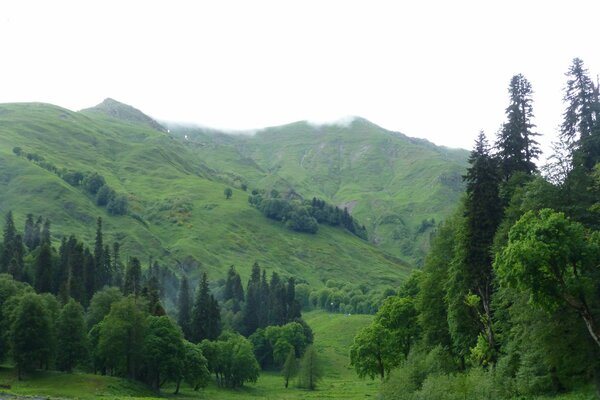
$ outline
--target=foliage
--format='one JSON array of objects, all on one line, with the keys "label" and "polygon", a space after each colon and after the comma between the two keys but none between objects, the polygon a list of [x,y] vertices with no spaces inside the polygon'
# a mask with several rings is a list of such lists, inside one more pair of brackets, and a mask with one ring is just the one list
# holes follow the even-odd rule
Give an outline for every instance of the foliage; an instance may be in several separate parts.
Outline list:
[{"label": "foliage", "polygon": [[184,346],[182,333],[176,323],[166,316],[148,316],[146,322],[146,331],[144,336],[143,351],[145,366],[147,368],[148,380],[153,389],[159,390],[164,379],[169,379],[176,382],[184,373],[184,361],[186,357],[186,350]]},{"label": "foliage", "polygon": [[16,365],[18,370],[18,376],[20,380],[23,373],[32,371],[37,366],[42,365],[47,363],[52,355],[52,348],[48,337],[51,330],[51,321],[47,311],[42,296],[35,294],[26,294],[18,300],[18,304],[13,312],[12,319],[13,320],[10,333],[11,339],[12,358]]},{"label": "foliage", "polygon": [[315,390],[319,381],[322,379],[323,371],[321,362],[316,351],[313,346],[309,346],[306,350],[300,362],[300,366],[298,375],[299,379],[298,383],[299,387],[311,390]]},{"label": "foliage", "polygon": [[56,322],[57,340],[57,358],[56,363],[59,370],[70,372],[78,365],[80,365],[87,360],[88,347],[83,307],[72,299],[64,305]]}]

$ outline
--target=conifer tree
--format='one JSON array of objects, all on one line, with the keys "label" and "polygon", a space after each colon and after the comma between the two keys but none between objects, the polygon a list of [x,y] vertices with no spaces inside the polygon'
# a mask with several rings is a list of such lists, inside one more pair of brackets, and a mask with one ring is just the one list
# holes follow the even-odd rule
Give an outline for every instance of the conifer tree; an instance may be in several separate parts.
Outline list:
[{"label": "conifer tree", "polygon": [[600,121],[600,102],[598,88],[593,83],[581,59],[575,58],[566,75],[568,79],[563,100],[568,105],[563,115],[564,119],[561,128],[561,139],[570,145],[576,156],[572,159],[576,166],[582,166],[589,171],[600,159]]},{"label": "conifer tree", "polygon": [[14,222],[12,211],[10,211],[6,214],[5,221],[4,229],[3,244],[2,251],[0,259],[0,272],[7,272],[10,263],[15,256],[15,244],[17,237],[17,232],[15,227]]},{"label": "conifer tree", "polygon": [[178,297],[178,316],[177,321],[182,330],[185,338],[189,340],[191,336],[191,331],[190,327],[191,321],[192,302],[191,295],[189,291],[189,285],[187,277],[184,275],[181,280],[179,292]]},{"label": "conifer tree", "polygon": [[258,313],[258,327],[263,328],[269,325],[269,317],[270,295],[270,289],[267,281],[266,274],[266,270],[263,269],[259,288],[259,307],[256,312]]},{"label": "conifer tree", "polygon": [[83,305],[87,306],[95,291],[96,287],[97,274],[96,267],[96,263],[93,255],[87,246],[84,251],[84,258],[85,262],[84,267],[84,281],[85,295],[80,301]]},{"label": "conifer tree", "polygon": [[506,110],[507,119],[498,135],[496,146],[504,179],[508,180],[515,172],[523,172],[529,175],[537,170],[534,161],[540,153],[539,147],[534,137],[539,135],[532,130],[536,127],[532,121],[533,116],[532,97],[533,91],[530,83],[523,75],[519,74],[512,77],[509,87],[510,103]]},{"label": "conifer tree", "polygon": [[150,315],[157,316],[163,316],[167,314],[163,307],[160,301],[160,288],[158,280],[155,276],[151,276],[146,282],[142,291],[142,295],[146,300],[148,304],[148,311]]},{"label": "conifer tree", "polygon": [[305,351],[305,352],[300,363],[299,378],[299,386],[311,390],[315,390],[318,382],[321,378],[323,373],[321,362],[319,359],[316,351],[311,344]]},{"label": "conifer tree", "polygon": [[97,290],[109,284],[110,278],[110,270],[106,270],[106,263],[104,251],[105,250],[103,242],[102,223],[102,218],[98,216],[97,222],[97,226],[95,240],[94,252],[95,274],[95,284],[94,289]]},{"label": "conifer tree", "polygon": [[191,325],[191,337],[192,341],[198,343],[205,339],[214,340],[221,334],[220,310],[217,302],[211,294],[208,285],[207,273],[203,273],[200,284],[197,290],[196,297],[192,310]]},{"label": "conifer tree", "polygon": [[34,229],[35,225],[33,220],[33,216],[31,213],[27,213],[24,231],[23,241],[25,245],[30,251],[33,250],[34,238]]},{"label": "conifer tree", "polygon": [[38,216],[33,231],[33,243],[32,245],[34,249],[38,247],[40,245],[41,241],[41,233],[43,222],[42,216]]},{"label": "conifer tree", "polygon": [[120,259],[120,244],[117,242],[113,242],[113,250],[112,279],[112,285],[123,289],[124,285],[124,277],[123,270]]},{"label": "conifer tree", "polygon": [[242,317],[243,321],[244,335],[249,336],[255,332],[259,325],[258,312],[260,305],[261,272],[259,264],[255,262],[252,267],[251,275],[247,286],[246,295],[246,301],[244,307]]},{"label": "conifer tree", "polygon": [[136,257],[132,257],[128,263],[124,281],[124,294],[127,295],[133,294],[136,298],[140,293],[142,288],[141,285],[141,265],[139,259]]},{"label": "conifer tree", "polygon": [[49,245],[51,244],[51,233],[50,229],[51,227],[51,223],[49,219],[45,219],[41,233],[40,243],[43,245],[45,243]]},{"label": "conifer tree", "polygon": [[50,246],[44,243],[40,248],[36,261],[35,280],[34,278],[35,288],[38,293],[51,293],[53,288],[53,271],[52,254]]}]

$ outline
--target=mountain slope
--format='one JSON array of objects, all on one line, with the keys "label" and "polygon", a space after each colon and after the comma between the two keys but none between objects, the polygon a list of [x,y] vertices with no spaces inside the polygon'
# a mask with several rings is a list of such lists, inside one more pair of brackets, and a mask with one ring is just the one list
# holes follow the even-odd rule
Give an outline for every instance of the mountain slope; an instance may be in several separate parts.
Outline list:
[{"label": "mountain slope", "polygon": [[253,187],[297,192],[306,198],[318,197],[349,210],[369,231],[371,241],[387,251],[417,264],[421,262],[428,248],[430,233],[436,224],[452,212],[463,190],[462,179],[466,166],[467,152],[436,146],[424,140],[410,138],[400,133],[388,131],[363,119],[357,118],[347,125],[315,125],[303,122],[265,129],[252,136],[231,136],[200,129],[171,126],[171,132],[187,139],[188,146],[193,147],[201,159],[231,178],[233,182],[247,182]]},{"label": "mountain slope", "polygon": [[[229,265],[234,264],[245,280],[253,262],[257,261],[269,271],[276,270],[286,276],[295,276],[317,286],[329,279],[344,281],[351,275],[356,283],[395,285],[409,273],[409,267],[398,259],[340,229],[323,226],[315,236],[288,231],[281,223],[268,220],[247,204],[247,193],[234,188],[232,200],[224,200],[223,191],[229,178],[198,157],[194,148],[168,134],[136,121],[118,119],[104,113],[85,111],[78,113],[47,104],[0,104],[0,214],[13,210],[18,228],[22,230],[26,212],[52,219],[53,240],[57,241],[64,235],[73,233],[91,245],[95,231],[95,219],[100,215],[104,220],[105,244],[117,240],[123,243],[122,257],[137,256],[144,260],[150,258],[196,274],[201,270],[208,271],[211,279],[223,278]],[[114,216],[95,204],[94,198],[79,187],[71,186],[51,169],[100,173],[113,190],[128,197],[129,209],[128,215]],[[42,163],[30,162],[23,154],[35,154],[44,158]],[[14,147],[21,147],[22,155],[13,154]]]}]

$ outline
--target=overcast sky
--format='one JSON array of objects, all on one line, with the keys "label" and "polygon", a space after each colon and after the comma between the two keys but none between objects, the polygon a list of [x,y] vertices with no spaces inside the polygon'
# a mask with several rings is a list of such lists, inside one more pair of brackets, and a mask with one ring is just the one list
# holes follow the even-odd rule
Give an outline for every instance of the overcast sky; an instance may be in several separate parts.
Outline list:
[{"label": "overcast sky", "polygon": [[349,115],[360,115],[383,127],[448,146],[470,148],[480,128],[493,136],[504,119],[510,76],[521,72],[533,83],[536,121],[545,145],[554,139],[563,112],[562,95],[566,71],[573,57],[582,57],[594,78],[600,71],[599,29],[600,1],[415,1],[308,1],[138,1],[0,1],[0,102],[42,101],[77,110],[97,104],[108,96],[132,105],[156,118],[192,122],[216,128],[252,129],[306,119],[314,121],[331,121]]}]

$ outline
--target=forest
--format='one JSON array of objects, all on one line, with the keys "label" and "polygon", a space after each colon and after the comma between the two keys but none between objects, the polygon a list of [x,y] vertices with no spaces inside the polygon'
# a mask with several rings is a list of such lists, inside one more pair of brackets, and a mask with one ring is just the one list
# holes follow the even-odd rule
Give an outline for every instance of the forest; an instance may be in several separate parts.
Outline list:
[{"label": "forest", "polygon": [[[11,213],[6,214],[0,262],[0,360],[14,363],[19,380],[26,379],[37,369],[54,369],[66,372],[77,370],[122,377],[142,382],[158,392],[167,383],[174,385],[176,395],[183,381],[197,391],[208,384],[212,374],[218,387],[235,388],[258,379],[261,369],[282,370],[285,377],[285,387],[296,374],[301,385],[314,390],[318,376],[311,328],[301,318],[301,307],[296,299],[294,278],[281,279],[275,271],[267,281],[267,272],[254,262],[251,276],[245,289],[234,267],[229,268],[223,287],[218,287],[222,301],[217,300],[210,290],[207,274],[203,273],[194,291],[185,275],[179,280],[170,269],[151,262],[144,272],[139,258],[129,257],[124,266],[120,258],[120,245],[116,242],[111,246],[103,244],[102,218],[98,218],[94,250],[90,249],[73,236],[63,239],[57,252],[51,245],[50,221],[27,215],[22,236],[17,230]],[[169,299],[165,292],[170,287],[178,287],[177,299]],[[169,314],[162,303],[170,305]]]},{"label": "forest", "polygon": [[533,87],[521,73],[511,79],[508,90],[510,101],[505,110],[506,118],[491,147],[483,131],[477,137],[465,176],[466,191],[455,214],[439,226],[423,268],[412,275],[394,297],[388,298],[378,310],[372,323],[357,334],[351,348],[351,359],[358,376],[381,379],[383,397],[391,399],[441,399],[524,398],[565,393],[586,385],[595,385],[600,394],[600,336],[599,319],[600,267],[600,108],[599,87],[592,80],[582,60],[575,58],[568,71],[563,100],[565,107],[559,142],[554,144],[554,151],[545,167],[538,168],[535,161],[542,155],[536,138],[539,134],[533,122]]}]

